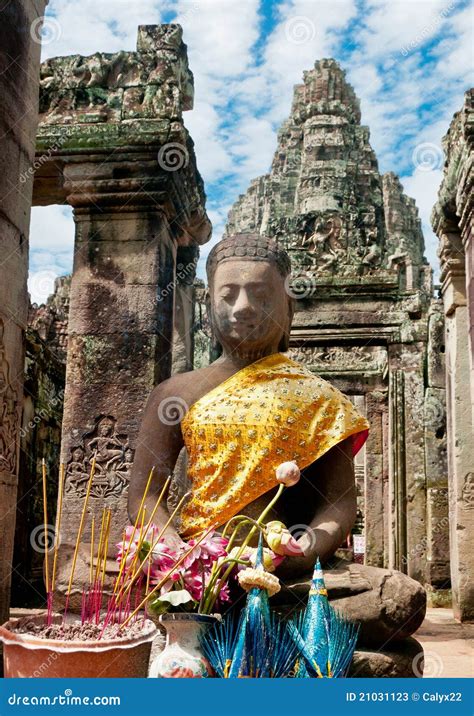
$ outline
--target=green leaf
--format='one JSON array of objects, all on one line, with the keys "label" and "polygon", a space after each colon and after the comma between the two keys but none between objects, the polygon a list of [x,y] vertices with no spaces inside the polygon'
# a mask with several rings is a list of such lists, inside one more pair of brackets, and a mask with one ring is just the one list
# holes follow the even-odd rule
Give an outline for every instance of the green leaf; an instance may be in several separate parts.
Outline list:
[{"label": "green leaf", "polygon": [[178,606],[189,602],[190,601],[194,601],[190,593],[185,589],[180,590],[173,590],[166,593],[162,595],[155,600],[157,602],[163,602],[171,604],[173,606]]}]

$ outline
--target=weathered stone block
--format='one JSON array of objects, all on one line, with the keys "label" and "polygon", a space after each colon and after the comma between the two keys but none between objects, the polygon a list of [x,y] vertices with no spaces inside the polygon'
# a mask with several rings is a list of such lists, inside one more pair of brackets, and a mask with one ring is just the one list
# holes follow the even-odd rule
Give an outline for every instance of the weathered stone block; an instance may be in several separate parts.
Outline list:
[{"label": "weathered stone block", "polygon": [[0,311],[4,312],[4,317],[25,329],[28,311],[27,294],[28,252],[28,245],[26,237],[21,235],[17,228],[13,226],[2,217],[0,217],[0,246],[2,258],[2,269],[5,273],[5,280],[0,280]]},{"label": "weathered stone block", "polygon": [[448,474],[447,459],[446,414],[446,391],[442,388],[427,388],[424,401],[424,427],[426,479],[428,487],[444,487],[447,483]]}]

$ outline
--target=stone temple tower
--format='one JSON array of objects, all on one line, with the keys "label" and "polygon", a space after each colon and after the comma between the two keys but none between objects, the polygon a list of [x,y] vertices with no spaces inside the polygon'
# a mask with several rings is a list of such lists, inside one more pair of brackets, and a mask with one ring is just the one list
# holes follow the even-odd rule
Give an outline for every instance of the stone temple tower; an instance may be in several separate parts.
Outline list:
[{"label": "stone temple tower", "polygon": [[359,102],[342,69],[333,59],[322,59],[304,74],[303,83],[295,87],[290,117],[282,124],[270,173],[252,181],[246,193],[240,196],[229,213],[226,233],[253,231],[276,238],[289,252],[294,267],[288,289],[297,302],[289,353],[350,396],[371,422],[371,433],[364,452],[356,461],[356,477],[366,540],[365,560],[369,565],[397,567],[428,586],[435,599],[438,590],[449,587],[449,552],[447,536],[447,500],[442,312],[438,301],[432,297],[431,269],[424,257],[424,242],[415,201],[406,196],[396,174],[380,175],[367,127],[361,126]]}]

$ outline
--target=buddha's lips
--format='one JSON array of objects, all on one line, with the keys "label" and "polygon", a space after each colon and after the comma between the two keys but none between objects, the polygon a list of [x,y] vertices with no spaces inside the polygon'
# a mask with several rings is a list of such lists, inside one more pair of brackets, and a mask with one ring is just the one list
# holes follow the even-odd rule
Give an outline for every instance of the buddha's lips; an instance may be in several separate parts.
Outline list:
[{"label": "buddha's lips", "polygon": [[251,321],[243,320],[236,320],[238,321],[233,321],[229,324],[232,326],[237,326],[249,328],[253,328],[256,326],[255,322]]}]

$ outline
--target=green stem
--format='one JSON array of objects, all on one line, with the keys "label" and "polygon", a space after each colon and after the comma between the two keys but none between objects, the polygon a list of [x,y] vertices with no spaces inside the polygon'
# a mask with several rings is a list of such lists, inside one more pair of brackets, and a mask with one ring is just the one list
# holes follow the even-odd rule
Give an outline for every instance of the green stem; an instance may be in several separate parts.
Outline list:
[{"label": "green stem", "polygon": [[[262,522],[281,496],[284,488],[284,484],[280,484],[274,497],[260,515],[254,525],[245,539],[235,557],[235,560],[239,560],[244,550],[256,530],[261,528]],[[216,590],[209,590],[209,593],[204,603],[204,613],[209,614],[214,605],[223,586],[227,580],[233,568],[233,565],[231,565],[220,580]],[[208,589],[212,585],[208,584]]]},{"label": "green stem", "polygon": [[245,518],[239,522],[239,523],[234,529],[227,545],[227,552],[229,552],[232,547],[233,543],[236,538],[238,533],[242,527],[248,524],[253,524],[257,529],[259,526],[257,522],[251,518]]}]

